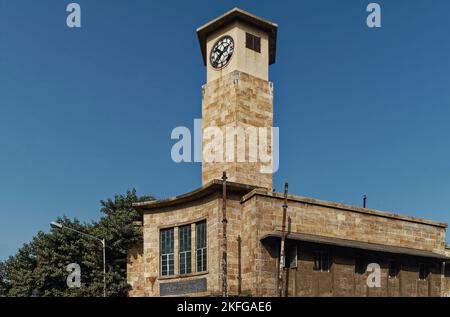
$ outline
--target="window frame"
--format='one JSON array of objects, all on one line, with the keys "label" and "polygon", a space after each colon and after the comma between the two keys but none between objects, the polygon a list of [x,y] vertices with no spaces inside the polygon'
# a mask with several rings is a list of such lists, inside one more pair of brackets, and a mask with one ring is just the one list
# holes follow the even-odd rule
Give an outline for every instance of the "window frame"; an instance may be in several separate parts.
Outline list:
[{"label": "window frame", "polygon": [[[178,238],[179,242],[178,246],[179,266],[179,274],[182,275],[192,274],[192,233],[191,224],[178,227]],[[183,242],[187,248],[184,249]],[[185,230],[188,232],[184,233],[184,231]],[[184,241],[185,237],[187,241]]]},{"label": "window frame", "polygon": [[254,51],[258,53],[261,53],[261,37],[255,35],[249,32],[246,32],[246,48]]},{"label": "window frame", "polygon": [[[160,249],[159,265],[160,269],[160,276],[164,277],[175,276],[175,243],[174,239],[175,227],[168,228],[160,229],[159,237],[160,237],[159,245]],[[169,242],[169,247],[167,247],[167,242]]]},{"label": "window frame", "polygon": [[[207,221],[203,220],[195,223],[196,237],[196,247],[195,249],[196,253],[195,264],[196,272],[199,273],[207,272],[208,268],[208,249],[207,226]],[[199,232],[202,227],[203,225],[202,237],[204,241],[200,244],[200,236]],[[200,255],[200,261],[198,260]]]}]

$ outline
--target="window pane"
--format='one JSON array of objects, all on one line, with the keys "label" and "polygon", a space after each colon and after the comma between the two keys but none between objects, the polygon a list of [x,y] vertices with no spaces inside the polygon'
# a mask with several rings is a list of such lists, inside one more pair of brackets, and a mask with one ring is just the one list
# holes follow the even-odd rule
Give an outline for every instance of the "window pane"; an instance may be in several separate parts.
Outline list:
[{"label": "window pane", "polygon": [[206,249],[206,248],[202,250],[204,250],[202,260],[203,260],[202,267],[202,271],[206,271],[207,269],[207,251]]},{"label": "window pane", "polygon": [[169,256],[169,275],[174,275],[174,255],[172,254],[170,255]]},{"label": "window pane", "polygon": [[185,273],[183,274],[187,274],[191,273],[191,253],[190,251],[185,254],[185,263],[186,261],[185,269]]},{"label": "window pane", "polygon": [[197,232],[196,231],[197,241],[197,249],[198,249],[206,247],[207,240],[206,233],[206,222],[204,221],[196,224],[196,228]]},{"label": "window pane", "polygon": [[191,249],[191,227],[189,224],[188,226],[184,226],[179,228],[179,234],[180,244],[179,242],[180,248],[180,252],[190,251]]},{"label": "window pane", "polygon": [[202,256],[200,252],[201,252],[201,250],[197,250],[197,257],[196,261],[197,265],[197,272],[201,272],[202,270],[202,261],[201,263]]}]

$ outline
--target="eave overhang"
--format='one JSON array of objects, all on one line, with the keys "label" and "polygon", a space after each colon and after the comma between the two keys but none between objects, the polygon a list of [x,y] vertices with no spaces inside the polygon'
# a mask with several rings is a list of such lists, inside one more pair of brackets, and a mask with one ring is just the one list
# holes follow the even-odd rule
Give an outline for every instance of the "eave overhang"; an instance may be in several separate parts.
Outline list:
[{"label": "eave overhang", "polygon": [[276,59],[276,45],[278,25],[277,24],[257,16],[238,8],[235,8],[222,15],[197,29],[197,33],[201,49],[204,64],[206,65],[207,58],[206,45],[208,36],[220,29],[225,27],[231,23],[239,21],[267,32],[269,39],[269,65],[274,64]]},{"label": "eave overhang", "polygon": [[[195,190],[191,192],[184,194],[161,200],[150,201],[146,202],[141,202],[133,203],[132,206],[142,215],[146,211],[148,211],[159,208],[174,206],[186,203],[200,199],[216,192],[221,192],[223,184],[222,180],[213,180],[202,187]],[[231,182],[227,182],[227,192],[232,193],[238,193],[244,195],[248,193],[257,188],[257,187],[245,184]]]}]

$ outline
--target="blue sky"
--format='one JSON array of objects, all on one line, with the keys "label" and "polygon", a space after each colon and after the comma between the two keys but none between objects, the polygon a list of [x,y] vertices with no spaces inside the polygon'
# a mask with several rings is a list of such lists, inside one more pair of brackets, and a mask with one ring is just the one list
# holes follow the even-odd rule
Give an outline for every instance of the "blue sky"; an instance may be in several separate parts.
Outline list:
[{"label": "blue sky", "polygon": [[201,185],[200,163],[176,165],[171,159],[171,130],[178,126],[193,127],[193,119],[201,117],[201,86],[205,81],[205,72],[195,31],[198,26],[236,6],[279,23],[277,63],[271,67],[270,79],[275,83],[275,125],[280,127],[280,168],[274,179],[275,187],[280,190],[284,181],[290,181],[290,193],[359,206],[363,192],[368,195],[368,207],[437,220],[450,222],[450,125],[450,59],[449,22],[450,2],[446,0],[378,1],[382,8],[382,29],[368,29],[365,23],[367,1],[358,0],[246,1],[210,1],[79,0],[82,10],[82,29],[67,29],[65,6],[72,1],[54,0],[0,0],[0,259],[5,259],[40,230],[47,231],[49,222],[62,214],[85,221],[100,218],[99,201],[135,187],[140,194],[149,194],[161,198],[191,191]]}]

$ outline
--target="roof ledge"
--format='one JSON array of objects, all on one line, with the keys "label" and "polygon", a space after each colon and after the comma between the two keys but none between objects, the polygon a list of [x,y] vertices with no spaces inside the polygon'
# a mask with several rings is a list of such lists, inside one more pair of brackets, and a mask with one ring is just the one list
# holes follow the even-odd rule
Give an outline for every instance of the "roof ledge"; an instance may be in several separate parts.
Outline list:
[{"label": "roof ledge", "polygon": [[[347,205],[341,203],[331,202],[310,198],[292,195],[288,195],[288,200],[302,203],[338,209],[369,215],[405,221],[439,227],[444,229],[448,227],[447,223],[424,219],[407,216],[394,213],[370,209]],[[241,201],[243,203],[248,200],[255,196],[260,196],[271,197],[277,199],[284,199],[284,194],[282,193],[273,192],[260,188],[256,188],[244,196]]]},{"label": "roof ledge", "polygon": [[[212,193],[221,191],[223,183],[222,180],[214,179],[205,185],[195,190],[188,193],[176,196],[171,197],[166,199],[149,201],[143,202],[136,202],[131,205],[142,215],[144,211],[158,208],[172,206],[196,200],[204,197]],[[227,188],[229,192],[237,192],[243,194],[245,194],[255,189],[255,186],[227,181]]]}]

